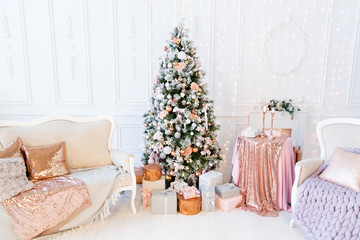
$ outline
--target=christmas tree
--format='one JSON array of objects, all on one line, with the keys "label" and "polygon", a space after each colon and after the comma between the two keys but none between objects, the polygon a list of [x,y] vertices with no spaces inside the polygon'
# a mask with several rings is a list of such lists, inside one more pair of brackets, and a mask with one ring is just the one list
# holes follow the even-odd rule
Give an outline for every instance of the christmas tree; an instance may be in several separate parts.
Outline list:
[{"label": "christmas tree", "polygon": [[160,69],[155,81],[153,88],[153,95],[151,98],[151,109],[144,115],[145,135],[145,148],[142,159],[144,164],[150,164],[155,163],[160,165],[167,176],[174,176],[179,179],[194,183],[199,175],[219,166],[223,159],[222,158],[221,150],[217,141],[216,131],[219,130],[219,125],[215,125],[215,118],[213,112],[213,102],[208,99],[207,86],[202,81],[205,73],[200,67],[199,59],[196,56],[196,48],[193,47],[193,43],[188,37],[188,29],[184,28],[181,22],[172,32],[164,49],[164,53],[160,60]]}]

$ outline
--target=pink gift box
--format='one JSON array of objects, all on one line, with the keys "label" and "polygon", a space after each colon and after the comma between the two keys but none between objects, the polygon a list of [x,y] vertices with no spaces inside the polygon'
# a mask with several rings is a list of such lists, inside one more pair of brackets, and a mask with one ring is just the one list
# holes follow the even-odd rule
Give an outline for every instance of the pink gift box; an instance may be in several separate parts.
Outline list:
[{"label": "pink gift box", "polygon": [[182,194],[185,199],[195,198],[200,197],[200,192],[196,187],[192,186],[192,187],[187,186],[183,188],[182,187],[181,192]]},{"label": "pink gift box", "polygon": [[223,199],[216,194],[215,197],[215,205],[216,207],[221,209],[227,212],[232,210],[238,206],[238,204],[240,204],[242,200],[243,196],[241,195],[235,197],[224,199]]}]

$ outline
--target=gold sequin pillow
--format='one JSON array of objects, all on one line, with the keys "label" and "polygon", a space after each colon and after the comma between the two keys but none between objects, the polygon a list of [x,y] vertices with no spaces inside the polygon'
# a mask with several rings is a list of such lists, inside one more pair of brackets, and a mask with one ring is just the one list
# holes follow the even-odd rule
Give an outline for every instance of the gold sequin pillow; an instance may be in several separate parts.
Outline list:
[{"label": "gold sequin pillow", "polygon": [[65,142],[61,142],[52,145],[46,146],[22,146],[22,150],[24,151],[26,158],[26,164],[28,169],[29,175],[29,179],[33,181],[43,180],[48,178],[70,174],[68,167],[65,160]]},{"label": "gold sequin pillow", "polygon": [[0,158],[11,158],[22,157],[21,150],[22,144],[23,146],[21,138],[18,137],[18,138],[9,143],[5,148],[0,149]]}]

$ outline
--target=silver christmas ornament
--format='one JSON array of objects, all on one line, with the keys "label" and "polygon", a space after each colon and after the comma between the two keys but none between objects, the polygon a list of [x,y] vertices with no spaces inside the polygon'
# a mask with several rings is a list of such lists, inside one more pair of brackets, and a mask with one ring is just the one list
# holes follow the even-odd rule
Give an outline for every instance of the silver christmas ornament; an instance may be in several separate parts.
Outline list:
[{"label": "silver christmas ornament", "polygon": [[186,56],[185,52],[182,51],[178,53],[177,56],[180,60],[184,60],[186,57]]},{"label": "silver christmas ornament", "polygon": [[167,146],[163,149],[163,150],[165,154],[170,154],[172,150],[171,147]]},{"label": "silver christmas ornament", "polygon": [[174,136],[175,136],[176,139],[179,139],[181,137],[181,133],[180,132],[176,132]]}]

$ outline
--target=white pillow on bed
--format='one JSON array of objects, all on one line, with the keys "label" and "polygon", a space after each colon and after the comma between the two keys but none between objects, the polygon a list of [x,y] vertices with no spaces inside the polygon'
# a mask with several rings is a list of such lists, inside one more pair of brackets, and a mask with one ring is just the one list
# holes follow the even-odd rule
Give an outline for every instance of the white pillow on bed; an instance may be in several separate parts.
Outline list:
[{"label": "white pillow on bed", "polygon": [[340,185],[351,189],[357,192],[360,192],[360,154],[348,152],[343,149],[339,147],[335,150],[331,159],[330,159],[328,167],[319,175],[320,178]]}]

